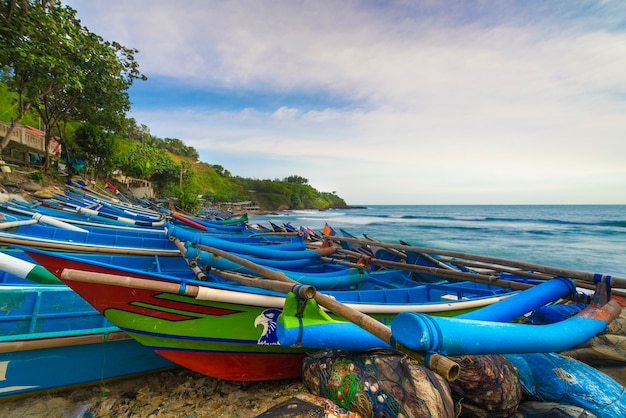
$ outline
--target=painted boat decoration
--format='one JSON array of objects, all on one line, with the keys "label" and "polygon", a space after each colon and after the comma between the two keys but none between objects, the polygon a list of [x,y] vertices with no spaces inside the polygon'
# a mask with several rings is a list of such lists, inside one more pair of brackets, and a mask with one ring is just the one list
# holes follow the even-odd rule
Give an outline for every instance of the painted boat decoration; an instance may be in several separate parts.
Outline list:
[{"label": "painted boat decoration", "polygon": [[[301,357],[312,349],[288,347],[279,344],[276,332],[276,322],[286,300],[283,293],[255,288],[224,280],[210,273],[207,281],[183,280],[170,276],[118,268],[112,265],[81,260],[80,257],[27,249],[27,253],[59,278],[68,270],[114,275],[123,279],[121,284],[112,281],[92,282],[64,279],[67,284],[112,322],[138,341],[173,362],[203,374],[228,380],[252,381],[291,378],[301,375]],[[357,290],[328,292],[339,300],[386,323],[401,311],[421,311],[444,315],[454,315],[496,302],[516,293],[508,289],[479,283],[468,282],[445,285],[412,282],[412,287],[402,288],[397,281],[386,283],[382,281],[368,290]],[[164,284],[173,285],[178,290],[164,291],[153,288]],[[195,288],[198,293],[194,296],[185,295],[185,289]],[[144,279],[146,286],[132,286],[132,281]]]}]

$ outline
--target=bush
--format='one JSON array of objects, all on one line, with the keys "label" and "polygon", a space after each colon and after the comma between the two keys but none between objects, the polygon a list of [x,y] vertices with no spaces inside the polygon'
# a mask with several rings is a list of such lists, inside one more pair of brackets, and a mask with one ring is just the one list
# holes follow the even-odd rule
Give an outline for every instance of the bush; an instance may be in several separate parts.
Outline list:
[{"label": "bush", "polygon": [[43,181],[44,177],[44,176],[43,172],[39,171],[35,171],[35,172],[30,173],[29,178],[34,181],[39,182]]}]

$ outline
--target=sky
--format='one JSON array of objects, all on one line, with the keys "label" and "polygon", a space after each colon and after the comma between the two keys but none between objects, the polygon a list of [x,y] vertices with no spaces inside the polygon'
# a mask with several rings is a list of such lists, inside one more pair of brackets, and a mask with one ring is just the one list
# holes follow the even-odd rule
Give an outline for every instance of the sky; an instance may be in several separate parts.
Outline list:
[{"label": "sky", "polygon": [[198,151],[201,161],[222,166],[234,175],[259,179],[282,179],[291,175],[304,176],[318,191],[335,192],[350,204],[626,204],[626,1],[597,1],[377,0],[183,0],[64,0],[91,32],[139,51],[134,57],[148,81],[136,81],[129,91],[132,107],[129,115],[159,138],[177,138]]}]

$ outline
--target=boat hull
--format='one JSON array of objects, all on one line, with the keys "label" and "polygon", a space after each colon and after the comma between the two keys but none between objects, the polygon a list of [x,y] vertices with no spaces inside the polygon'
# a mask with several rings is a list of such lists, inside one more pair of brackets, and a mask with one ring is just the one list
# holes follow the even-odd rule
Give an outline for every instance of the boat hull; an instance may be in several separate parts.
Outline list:
[{"label": "boat hull", "polygon": [[301,373],[301,358],[307,350],[279,345],[275,332],[277,319],[280,312],[278,308],[199,300],[192,297],[141,289],[72,281],[66,283],[91,304],[102,312],[104,316],[137,341],[162,356],[182,366],[211,377],[239,381],[273,380],[298,377]]},{"label": "boat hull", "polygon": [[[250,288],[243,286],[219,289],[204,281],[202,295],[186,295],[184,289],[186,284],[179,281],[177,292],[140,287],[118,283],[74,280],[62,276],[65,269],[116,275],[125,279],[133,278],[144,279],[154,283],[168,281],[166,277],[139,271],[122,271],[114,266],[101,264],[91,264],[81,260],[28,249],[27,253],[58,277],[114,324],[143,345],[184,367],[206,375],[227,380],[248,381],[274,380],[301,376],[301,360],[304,354],[316,349],[280,345],[277,332],[277,321],[285,302],[284,296],[270,293],[252,293]],[[452,301],[408,304],[404,302],[386,304],[371,300],[350,304],[365,309],[369,315],[384,323],[390,323],[400,309],[422,310],[431,308],[434,314],[455,315],[496,301],[511,294],[483,297],[475,301]],[[437,295],[442,289],[432,289]],[[341,299],[341,291],[336,296]]]},{"label": "boat hull", "polygon": [[119,336],[96,334],[88,337],[91,342],[85,342],[88,336],[74,337],[65,337],[43,340],[30,340],[22,343],[22,347],[34,347],[30,349],[21,349],[17,350],[7,347],[7,343],[0,343],[0,402],[42,392],[64,390],[76,387],[97,384],[105,381],[133,376],[175,367],[175,364],[149,350],[134,340],[118,332]]}]

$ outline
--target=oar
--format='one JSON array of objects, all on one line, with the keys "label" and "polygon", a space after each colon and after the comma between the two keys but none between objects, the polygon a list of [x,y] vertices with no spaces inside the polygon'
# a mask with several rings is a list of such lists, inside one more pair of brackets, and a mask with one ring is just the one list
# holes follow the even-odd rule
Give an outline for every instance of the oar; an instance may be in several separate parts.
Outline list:
[{"label": "oar", "polygon": [[[452,251],[412,246],[408,245],[377,242],[377,246],[385,248],[392,248],[412,252],[434,254],[452,257],[464,258],[464,259],[530,270],[554,275],[594,283],[601,281],[608,282],[614,287],[626,288],[626,279],[592,273],[553,267],[531,263],[522,262],[487,256],[478,255]],[[329,240],[342,241],[359,244],[371,244],[371,241],[364,240],[353,238],[333,236],[326,236]]]},{"label": "oar", "polygon": [[[387,250],[391,253],[400,258],[406,260],[406,254],[401,251],[396,249],[388,248]],[[374,243],[378,243],[381,242],[365,234],[364,235],[365,239]]]},{"label": "oar", "polygon": [[[410,350],[396,342],[392,335],[391,329],[375,319],[363,313],[349,307],[335,300],[333,297],[317,292],[314,297],[319,305],[350,321],[374,335],[389,344],[395,349],[404,353],[423,364],[427,367],[449,380],[454,380],[458,375],[460,369],[458,364],[446,357],[435,353],[423,353]],[[206,246],[206,250],[216,255],[227,259],[243,266],[267,278],[275,281],[288,283],[293,285],[298,283],[285,275],[279,272],[268,269],[253,262],[231,254],[222,250]]]}]

